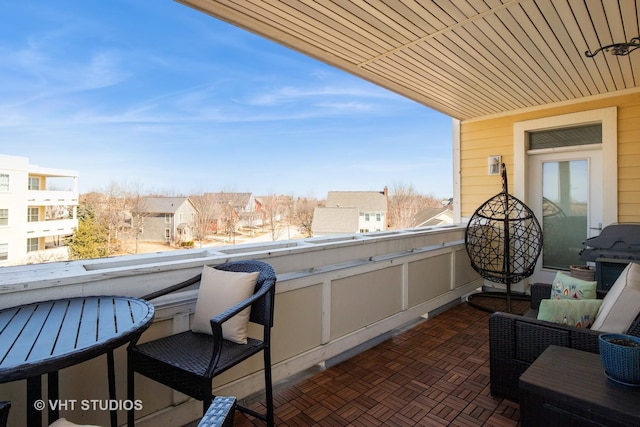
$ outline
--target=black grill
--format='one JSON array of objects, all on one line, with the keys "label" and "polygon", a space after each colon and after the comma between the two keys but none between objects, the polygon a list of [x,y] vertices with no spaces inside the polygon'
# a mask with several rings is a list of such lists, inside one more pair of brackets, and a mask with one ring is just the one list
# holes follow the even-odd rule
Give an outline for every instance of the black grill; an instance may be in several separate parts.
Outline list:
[{"label": "black grill", "polygon": [[599,236],[587,239],[583,243],[584,248],[580,253],[580,260],[588,262],[595,262],[596,266],[596,270],[595,274],[598,290],[608,291],[629,262],[634,261],[640,261],[640,223],[616,223],[603,228]]}]

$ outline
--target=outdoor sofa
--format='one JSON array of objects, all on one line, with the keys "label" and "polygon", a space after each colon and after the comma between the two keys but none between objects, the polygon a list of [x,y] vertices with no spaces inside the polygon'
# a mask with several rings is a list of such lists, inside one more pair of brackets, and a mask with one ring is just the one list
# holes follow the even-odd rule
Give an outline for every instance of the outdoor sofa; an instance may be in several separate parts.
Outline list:
[{"label": "outdoor sofa", "polygon": [[[489,319],[490,343],[490,389],[492,395],[518,402],[518,384],[520,375],[540,356],[549,345],[562,346],[599,354],[598,336],[606,330],[585,329],[537,319],[538,311],[542,300],[550,298],[553,285],[537,283],[531,286],[531,309],[523,315],[519,315],[501,312],[494,313]],[[617,306],[613,302],[613,294],[609,300],[610,310],[618,315],[625,310],[629,326],[618,332],[640,336],[640,264],[630,263],[628,267],[622,272],[616,283],[621,282],[614,291],[615,283],[611,290],[618,293],[622,289],[623,294],[616,294]],[[598,292],[597,297],[601,299],[606,297],[608,293]]]}]

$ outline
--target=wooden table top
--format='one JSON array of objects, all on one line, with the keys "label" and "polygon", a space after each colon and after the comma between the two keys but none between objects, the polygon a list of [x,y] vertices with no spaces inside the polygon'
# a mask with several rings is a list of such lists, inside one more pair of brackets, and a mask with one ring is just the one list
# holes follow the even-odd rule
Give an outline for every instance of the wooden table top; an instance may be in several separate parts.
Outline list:
[{"label": "wooden table top", "polygon": [[639,407],[640,403],[640,387],[625,386],[608,379],[605,374],[599,354],[551,345],[534,362],[520,378],[521,385],[529,389],[536,388],[540,390],[546,390],[550,393],[562,398],[579,401],[586,407],[592,408],[604,413],[613,412],[623,414],[631,419],[638,419],[640,415]]},{"label": "wooden table top", "polygon": [[98,356],[129,342],[150,326],[154,316],[154,307],[146,301],[134,298],[113,296],[94,296],[62,299],[40,302],[0,310],[0,383],[23,379],[58,370]]}]

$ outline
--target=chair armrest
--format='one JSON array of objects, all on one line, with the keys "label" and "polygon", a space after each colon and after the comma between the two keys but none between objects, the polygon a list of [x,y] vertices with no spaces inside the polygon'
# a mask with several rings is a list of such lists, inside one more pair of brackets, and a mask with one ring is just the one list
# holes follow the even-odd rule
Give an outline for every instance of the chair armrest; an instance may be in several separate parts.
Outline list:
[{"label": "chair armrest", "polygon": [[197,427],[232,427],[234,420],[234,416],[236,404],[236,397],[220,396],[216,396],[209,407]]},{"label": "chair armrest", "polygon": [[179,283],[157,291],[145,295],[140,298],[148,301],[171,293],[178,290],[182,289],[197,283],[201,280],[201,274],[198,275]]},{"label": "chair armrest", "polygon": [[266,295],[270,291],[271,291],[275,283],[275,279],[266,279],[259,290],[248,298],[231,307],[225,311],[210,319],[212,330],[214,337],[222,337],[222,332],[221,328],[222,324],[240,312],[253,304],[258,300]]},{"label": "chair armrest", "polygon": [[550,299],[552,286],[553,285],[545,283],[535,283],[530,286],[531,300],[531,309],[538,310],[540,305],[540,301],[544,299]]}]

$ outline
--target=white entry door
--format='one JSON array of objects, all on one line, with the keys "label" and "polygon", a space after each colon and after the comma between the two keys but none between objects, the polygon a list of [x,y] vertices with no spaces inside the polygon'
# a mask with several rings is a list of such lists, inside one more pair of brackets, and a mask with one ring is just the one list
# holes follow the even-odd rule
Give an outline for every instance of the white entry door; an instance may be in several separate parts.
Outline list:
[{"label": "white entry door", "polygon": [[603,188],[603,171],[602,150],[596,147],[588,149],[582,148],[578,150],[566,149],[540,154],[528,153],[528,203],[540,222],[543,232],[543,248],[534,273],[529,282],[542,282],[551,283],[558,270],[568,270],[570,265],[585,264],[579,258],[579,253],[582,249],[584,240],[598,235],[603,225],[603,191],[615,191],[615,188],[609,189]]}]

